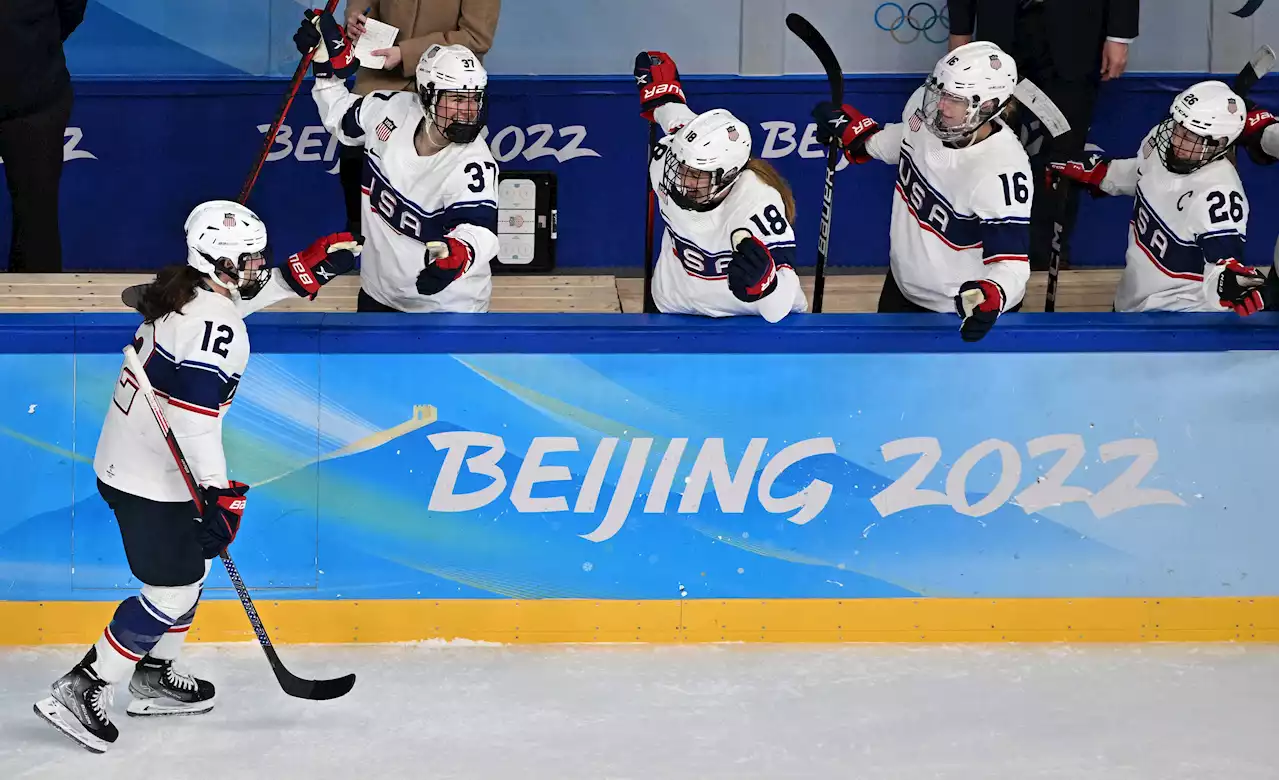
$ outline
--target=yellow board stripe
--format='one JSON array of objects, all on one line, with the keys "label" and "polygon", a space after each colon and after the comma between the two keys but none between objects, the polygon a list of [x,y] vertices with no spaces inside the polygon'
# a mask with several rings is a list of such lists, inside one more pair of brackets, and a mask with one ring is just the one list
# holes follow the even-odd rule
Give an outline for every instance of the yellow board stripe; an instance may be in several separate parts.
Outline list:
[{"label": "yellow board stripe", "polygon": [[[778,599],[609,601],[601,600],[376,600],[372,601],[294,600],[256,602],[274,642],[286,643],[336,643],[466,639],[505,643],[601,642],[689,643],[733,641],[752,642],[1058,642],[1224,641],[1277,642],[1280,599],[1270,597],[1238,598],[935,599]],[[94,641],[115,610],[114,602],[0,602],[0,645],[85,644]],[[189,637],[193,641],[252,641],[254,637],[238,601],[219,600],[202,603]]]}]

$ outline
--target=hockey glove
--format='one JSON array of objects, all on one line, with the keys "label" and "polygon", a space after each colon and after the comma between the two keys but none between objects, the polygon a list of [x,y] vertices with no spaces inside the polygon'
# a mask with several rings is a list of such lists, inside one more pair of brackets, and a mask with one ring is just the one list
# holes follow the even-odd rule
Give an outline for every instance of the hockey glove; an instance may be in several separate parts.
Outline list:
[{"label": "hockey glove", "polygon": [[966,282],[959,288],[959,292],[954,299],[957,312],[962,319],[961,332],[962,339],[967,342],[975,342],[981,340],[990,330],[995,323],[1003,309],[1005,298],[1002,288],[994,282],[985,279]]},{"label": "hockey glove", "polygon": [[727,268],[727,281],[732,294],[744,303],[757,301],[773,292],[778,283],[775,263],[768,248],[747,230],[740,228],[732,233],[731,237],[734,247],[732,258]]},{"label": "hockey glove", "polygon": [[654,110],[663,105],[670,103],[686,103],[676,63],[665,53],[658,51],[640,52],[636,57],[633,74],[640,94],[641,116],[650,121],[654,121]]},{"label": "hockey glove", "polygon": [[1100,187],[1109,169],[1110,160],[1095,152],[1089,154],[1070,157],[1050,161],[1045,170],[1045,184],[1050,188],[1054,188],[1053,175],[1077,182],[1085,186],[1095,198],[1107,195]]},{"label": "hockey glove", "polygon": [[354,53],[354,46],[344,30],[331,15],[320,10],[309,10],[304,12],[304,20],[295,34],[293,39],[299,52],[304,55],[314,50],[312,65],[314,75],[321,78],[332,77],[345,79],[358,69],[359,62]]},{"label": "hockey glove", "polygon": [[866,151],[866,142],[881,129],[876,122],[848,104],[838,106],[833,103],[824,101],[816,105],[811,114],[817,123],[815,136],[820,143],[827,145],[837,139],[849,161],[853,163],[865,163],[873,159]]},{"label": "hockey glove", "polygon": [[1218,263],[1224,268],[1217,281],[1217,293],[1222,307],[1231,309],[1241,316],[1246,316],[1262,310],[1264,306],[1262,292],[1267,280],[1262,272],[1256,269],[1244,266],[1233,259]]},{"label": "hockey glove", "polygon": [[425,257],[426,266],[418,277],[416,286],[419,293],[428,296],[437,294],[466,273],[474,263],[474,252],[468,244],[455,238],[446,238],[442,241],[432,241],[427,243]]},{"label": "hockey glove", "polygon": [[226,489],[210,486],[200,486],[205,507],[203,515],[197,519],[198,527],[197,534],[205,556],[209,559],[217,557],[231,544],[238,532],[247,502],[245,495],[249,489],[249,485],[232,480]]},{"label": "hockey glove", "polygon": [[304,250],[290,257],[285,268],[285,280],[299,296],[314,300],[321,287],[337,276],[353,271],[362,246],[351,234],[345,232],[330,235],[317,240]]},{"label": "hockey glove", "polygon": [[1261,106],[1251,105],[1248,112],[1245,126],[1239,138],[1239,142],[1246,150],[1253,161],[1259,165],[1269,165],[1276,162],[1276,158],[1267,153],[1262,146],[1262,137],[1266,128],[1277,123],[1276,117],[1269,111]]}]

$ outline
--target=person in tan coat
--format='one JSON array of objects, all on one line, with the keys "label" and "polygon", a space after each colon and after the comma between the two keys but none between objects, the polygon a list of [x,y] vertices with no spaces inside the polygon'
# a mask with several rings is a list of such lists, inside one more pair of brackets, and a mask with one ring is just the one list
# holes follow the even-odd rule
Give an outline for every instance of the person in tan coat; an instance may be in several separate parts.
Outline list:
[{"label": "person in tan coat", "polygon": [[[416,88],[414,73],[421,56],[433,44],[462,44],[483,60],[493,42],[500,11],[501,0],[347,0],[345,7],[346,31],[353,40],[364,32],[366,20],[372,18],[399,29],[395,47],[373,52],[387,58],[382,70],[361,67],[356,76],[354,93],[364,95],[376,90],[412,91]],[[345,199],[349,232],[359,233],[363,148],[341,146],[340,151],[339,176]]]}]

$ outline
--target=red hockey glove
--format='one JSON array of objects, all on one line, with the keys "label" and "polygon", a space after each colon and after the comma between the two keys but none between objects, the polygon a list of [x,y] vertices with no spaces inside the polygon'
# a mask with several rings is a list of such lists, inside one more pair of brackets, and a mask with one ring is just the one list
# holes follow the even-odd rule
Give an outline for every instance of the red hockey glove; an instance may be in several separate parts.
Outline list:
[{"label": "red hockey glove", "polygon": [[833,103],[824,101],[816,105],[810,114],[817,121],[816,134],[817,141],[825,145],[837,139],[851,163],[864,163],[873,159],[865,150],[866,142],[881,129],[876,122],[848,104],[838,106]]},{"label": "red hockey glove", "polygon": [[427,243],[425,257],[426,266],[418,277],[416,286],[419,293],[423,295],[435,295],[462,276],[470,269],[474,260],[474,252],[468,244],[455,238],[446,238],[442,241],[432,241]]},{"label": "red hockey glove", "polygon": [[976,342],[984,337],[995,323],[1003,309],[1005,298],[1002,288],[994,282],[985,279],[966,282],[959,288],[959,292],[954,299],[957,312],[962,318],[961,333],[962,339],[967,342]]},{"label": "red hockey glove", "polygon": [[769,250],[761,241],[745,229],[740,228],[732,232],[731,239],[734,245],[732,259],[726,270],[728,284],[734,296],[745,303],[757,301],[773,292],[778,283],[775,263]]},{"label": "red hockey glove", "polygon": [[676,63],[666,53],[658,51],[640,52],[636,57],[633,74],[640,94],[641,116],[650,121],[655,121],[653,113],[656,108],[668,103],[686,103]]},{"label": "red hockey glove", "polygon": [[359,69],[359,62],[354,53],[354,46],[345,31],[329,13],[318,9],[304,11],[304,19],[293,38],[299,53],[304,55],[313,50],[312,68],[316,77],[333,77],[344,79]]},{"label": "red hockey glove", "polygon": [[1248,112],[1245,125],[1238,142],[1244,147],[1252,160],[1259,165],[1268,165],[1276,163],[1276,158],[1267,153],[1262,147],[1261,143],[1264,130],[1268,127],[1277,123],[1277,118],[1268,110],[1260,106],[1252,105]]},{"label": "red hockey glove", "polygon": [[1048,187],[1053,188],[1053,175],[1072,180],[1084,185],[1094,197],[1100,197],[1106,194],[1101,188],[1101,184],[1109,169],[1110,158],[1105,157],[1095,152],[1090,154],[1071,157],[1050,161],[1045,169],[1045,182]]},{"label": "red hockey glove", "polygon": [[1217,293],[1222,307],[1231,309],[1241,316],[1246,316],[1261,311],[1264,307],[1262,291],[1267,279],[1260,270],[1244,266],[1235,260],[1226,260],[1218,264],[1225,267],[1217,280]]},{"label": "red hockey glove", "polygon": [[204,552],[204,556],[209,559],[217,557],[231,544],[238,532],[247,503],[245,496],[249,489],[249,485],[232,480],[226,489],[203,485],[200,489],[205,506],[203,515],[197,519],[198,526],[197,535]]},{"label": "red hockey glove", "polygon": [[289,258],[285,268],[284,279],[299,296],[314,300],[321,286],[338,276],[354,270],[356,258],[362,249],[360,242],[349,233],[342,232],[318,239],[305,249]]}]

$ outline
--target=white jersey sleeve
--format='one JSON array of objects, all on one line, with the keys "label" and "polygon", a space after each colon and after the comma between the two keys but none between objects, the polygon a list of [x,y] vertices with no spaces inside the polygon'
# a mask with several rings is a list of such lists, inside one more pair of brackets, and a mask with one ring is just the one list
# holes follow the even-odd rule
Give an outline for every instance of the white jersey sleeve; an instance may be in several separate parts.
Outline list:
[{"label": "white jersey sleeve", "polygon": [[317,106],[322,123],[327,130],[336,136],[343,145],[355,146],[364,145],[365,136],[383,120],[391,103],[391,98],[398,92],[381,90],[362,96],[355,95],[348,90],[344,81],[336,78],[316,78],[312,90],[312,96]]},{"label": "white jersey sleeve", "polygon": [[998,284],[1005,293],[1005,311],[1023,301],[1030,272],[1028,257],[1032,182],[1029,164],[1024,157],[1019,161],[1010,160],[997,169],[988,171],[980,178],[971,198],[973,213],[978,218],[983,251],[982,261],[986,270],[985,278]]},{"label": "white jersey sleeve", "polygon": [[1100,190],[1109,195],[1126,195],[1131,196],[1135,194],[1139,175],[1139,157],[1113,159],[1109,164],[1107,173],[1100,184]]},{"label": "white jersey sleeve", "polygon": [[664,132],[669,135],[685,125],[697,116],[685,103],[669,103],[658,107],[654,112],[655,119]]},{"label": "white jersey sleeve", "polygon": [[497,224],[497,165],[488,154],[487,147],[482,147],[486,160],[473,160],[454,169],[445,179],[441,186],[442,199],[446,207],[438,226],[445,236],[463,241],[472,248],[474,261],[467,274],[473,273],[480,264],[488,265],[499,251],[499,240],[496,234]]},{"label": "white jersey sleeve", "polygon": [[170,410],[168,420],[198,484],[226,487],[228,483],[227,468],[222,441],[221,421],[222,407],[231,403],[249,357],[249,342],[243,321],[237,316],[211,317],[202,321],[192,319],[184,321],[178,336],[177,351],[169,362],[165,356],[153,355],[146,365],[148,377],[159,392],[163,386]]},{"label": "white jersey sleeve", "polygon": [[1280,158],[1280,124],[1273,124],[1264,129],[1261,140],[1261,146],[1264,152],[1275,158]]},{"label": "white jersey sleeve", "polygon": [[298,298],[297,294],[282,277],[286,270],[279,268],[273,268],[268,281],[260,292],[251,299],[241,299],[236,301],[236,308],[241,317],[246,317],[283,300]]},{"label": "white jersey sleeve", "polygon": [[1196,244],[1203,254],[1205,266],[1202,292],[1206,300],[1214,304],[1218,303],[1217,284],[1225,263],[1229,261],[1244,263],[1249,204],[1237,176],[1220,177],[1213,187],[1196,193],[1193,203],[1188,206],[1188,219],[1195,236]]},{"label": "white jersey sleeve", "polygon": [[804,301],[804,295],[795,269],[795,236],[790,222],[785,215],[785,205],[778,191],[753,177],[749,191],[752,197],[734,205],[734,209],[728,219],[729,236],[739,228],[746,228],[767,247],[774,261],[777,285],[773,292],[757,301],[745,304],[770,323],[776,323],[797,309],[797,301]]},{"label": "white jersey sleeve", "polygon": [[866,148],[868,154],[877,159],[896,166],[900,159],[902,144],[906,134],[906,124],[912,121],[922,121],[917,115],[920,111],[923,103],[924,87],[922,86],[915,91],[905,104],[900,123],[887,123],[867,141]]}]

